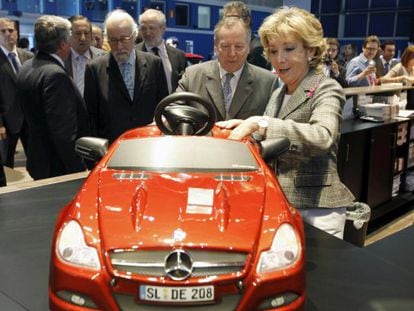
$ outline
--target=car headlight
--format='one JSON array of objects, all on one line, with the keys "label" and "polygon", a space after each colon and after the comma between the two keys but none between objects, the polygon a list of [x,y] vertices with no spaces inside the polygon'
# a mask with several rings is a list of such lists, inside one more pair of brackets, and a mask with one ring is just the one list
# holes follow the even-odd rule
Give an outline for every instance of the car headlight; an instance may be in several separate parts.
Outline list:
[{"label": "car headlight", "polygon": [[294,229],[289,223],[285,223],[280,226],[275,235],[270,249],[261,253],[258,264],[257,269],[257,273],[264,273],[283,268],[292,264],[297,260],[301,249],[300,243]]},{"label": "car headlight", "polygon": [[65,225],[60,234],[57,240],[57,251],[59,258],[63,261],[75,265],[95,269],[100,269],[100,264],[97,251],[94,247],[87,246],[85,242],[85,238],[81,227],[77,221],[71,220]]}]

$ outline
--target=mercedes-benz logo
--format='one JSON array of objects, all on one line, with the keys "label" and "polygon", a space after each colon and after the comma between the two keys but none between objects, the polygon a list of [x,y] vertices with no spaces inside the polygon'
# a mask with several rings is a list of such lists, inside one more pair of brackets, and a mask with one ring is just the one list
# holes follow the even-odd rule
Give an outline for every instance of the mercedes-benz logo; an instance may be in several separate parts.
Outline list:
[{"label": "mercedes-benz logo", "polygon": [[186,251],[182,250],[175,250],[166,257],[165,262],[164,268],[167,275],[173,280],[179,281],[184,280],[189,277],[192,273],[193,269],[193,264],[192,260],[190,256]]}]

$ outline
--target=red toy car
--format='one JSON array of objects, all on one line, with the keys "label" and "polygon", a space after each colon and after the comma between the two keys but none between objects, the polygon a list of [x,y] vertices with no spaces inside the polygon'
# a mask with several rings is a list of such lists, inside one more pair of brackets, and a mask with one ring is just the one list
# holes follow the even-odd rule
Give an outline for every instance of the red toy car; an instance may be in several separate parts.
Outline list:
[{"label": "red toy car", "polygon": [[289,141],[285,139],[257,143],[251,138],[240,141],[227,139],[229,132],[215,127],[215,110],[199,96],[191,93],[177,93],[169,96],[160,103],[155,112],[156,124],[128,131],[107,149],[107,140],[96,138],[80,138],[76,150],[86,158],[100,160],[85,182],[72,202],[63,209],[57,221],[52,245],[49,290],[50,310],[170,310],[173,306],[177,310],[283,310],[302,309],[305,301],[304,240],[303,224],[299,213],[288,203],[271,169],[267,165],[264,159],[274,157],[289,148]]}]

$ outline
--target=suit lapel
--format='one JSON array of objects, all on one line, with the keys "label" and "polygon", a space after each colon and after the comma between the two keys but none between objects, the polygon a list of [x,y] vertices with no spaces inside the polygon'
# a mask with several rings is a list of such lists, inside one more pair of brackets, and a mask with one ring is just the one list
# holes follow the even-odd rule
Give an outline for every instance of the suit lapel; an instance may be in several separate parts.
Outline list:
[{"label": "suit lapel", "polygon": [[91,59],[92,60],[98,57],[99,55],[96,51],[91,48],[90,47],[89,51]]},{"label": "suit lapel", "polygon": [[17,49],[17,53],[20,61],[23,66],[24,63],[25,62],[31,58],[31,55],[18,48]]},{"label": "suit lapel", "polygon": [[167,54],[170,61],[171,66],[172,68],[172,72],[174,72],[176,71],[175,67],[176,68],[178,63],[177,59],[177,55],[178,54],[174,53],[174,48],[167,45],[166,46]]},{"label": "suit lapel", "polygon": [[65,68],[69,76],[73,79],[74,77],[73,78],[72,62],[72,55],[70,54],[68,58],[64,61],[65,65]]},{"label": "suit lapel", "polygon": [[[180,75],[182,75],[182,72],[178,72],[177,66],[178,68],[179,64],[179,63],[177,55],[174,51],[175,48],[166,45],[166,49],[168,57],[171,67],[171,84],[173,89],[175,84],[177,86]],[[176,90],[174,89],[170,90],[173,92]]]},{"label": "suit lapel", "polygon": [[[300,107],[312,97],[315,90],[318,86],[320,79],[319,75],[315,75],[313,71],[310,71],[306,77],[302,81],[296,89],[287,103],[284,104],[278,114],[278,118],[284,119],[286,118]],[[279,98],[279,100],[283,100],[283,98]]]},{"label": "suit lapel", "polygon": [[105,51],[102,50],[94,47],[92,45],[89,50],[90,51],[91,59],[94,59],[98,57],[102,56],[106,54]]},{"label": "suit lapel", "polygon": [[145,80],[146,80],[148,75],[148,71],[147,64],[144,58],[145,57],[139,57],[139,53],[134,52],[136,53],[135,73],[134,94],[134,100],[133,100],[135,103],[135,100],[141,97],[142,88]]},{"label": "suit lapel", "polygon": [[226,118],[226,114],[224,101],[222,88],[221,86],[220,75],[217,61],[211,63],[210,69],[206,72],[206,88],[208,93],[216,107],[222,118],[224,121]]},{"label": "suit lapel", "polygon": [[230,108],[229,115],[229,119],[234,118],[246,102],[249,97],[253,91],[253,86],[254,78],[253,73],[250,72],[250,66],[246,63],[241,75],[234,94]]},{"label": "suit lapel", "polygon": [[16,75],[8,59],[7,54],[6,56],[1,48],[0,50],[1,64],[2,68],[6,74],[7,73],[10,77],[12,77],[15,82],[16,79]]}]

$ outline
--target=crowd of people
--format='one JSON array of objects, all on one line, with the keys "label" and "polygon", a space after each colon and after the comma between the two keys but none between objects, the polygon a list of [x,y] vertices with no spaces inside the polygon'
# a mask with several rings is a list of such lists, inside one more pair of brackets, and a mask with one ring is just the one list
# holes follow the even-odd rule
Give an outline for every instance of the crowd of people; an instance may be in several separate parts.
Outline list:
[{"label": "crowd of people", "polygon": [[357,56],[355,47],[348,45],[342,48],[336,38],[324,38],[321,23],[314,15],[302,9],[282,7],[265,19],[259,30],[260,39],[252,34],[250,10],[242,1],[231,1],[223,7],[223,17],[214,28],[214,45],[215,59],[188,67],[184,52],[168,45],[164,39],[167,17],[161,12],[149,8],[138,17],[139,24],[125,11],[117,9],[107,15],[102,29],[93,24],[84,16],[73,16],[68,20],[58,16],[44,15],[37,19],[34,26],[36,53],[17,47],[17,30],[14,21],[0,17],[0,136],[1,144],[0,185],[7,185],[2,164],[12,167],[17,141],[21,140],[27,159],[27,170],[34,180],[87,170],[87,166],[74,152],[75,140],[82,136],[96,136],[108,139],[110,143],[127,130],[152,123],[156,105],[170,93],[186,91],[197,93],[215,106],[219,122],[218,126],[232,130],[230,138],[241,139],[259,130],[261,124],[266,123],[264,139],[285,136],[292,142],[289,151],[278,159],[275,165],[279,181],[290,202],[299,209],[305,220],[340,238],[343,234],[346,208],[353,204],[354,196],[341,182],[337,174],[336,159],[345,97],[342,88],[349,86],[362,86],[396,81],[413,84],[414,68],[414,51],[412,46],[405,50],[399,63],[395,59],[395,43],[389,40],[381,45],[377,36],[368,36],[364,42],[362,52]]}]

